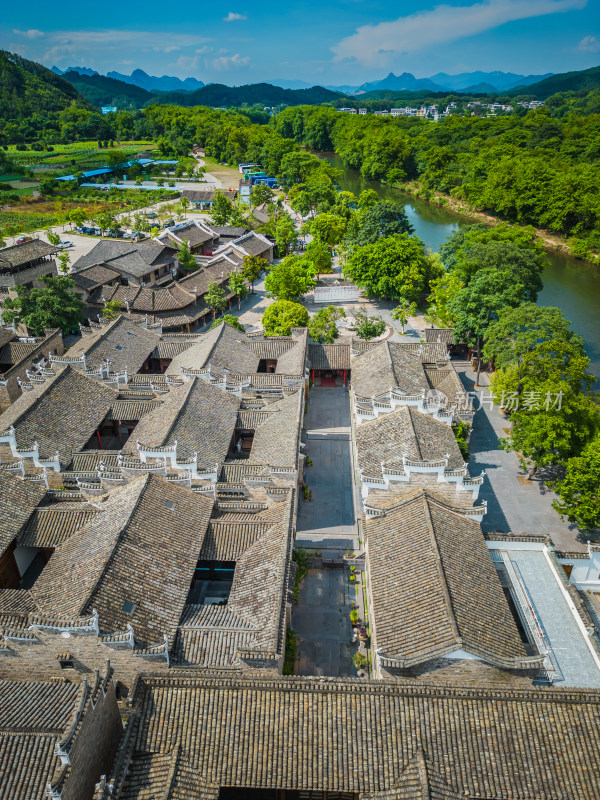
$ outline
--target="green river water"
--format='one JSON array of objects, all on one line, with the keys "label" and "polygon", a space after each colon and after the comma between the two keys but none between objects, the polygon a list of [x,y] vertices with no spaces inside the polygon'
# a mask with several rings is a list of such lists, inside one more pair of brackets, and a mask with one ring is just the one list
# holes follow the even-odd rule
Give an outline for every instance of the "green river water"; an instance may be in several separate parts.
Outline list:
[{"label": "green river water", "polygon": [[[590,370],[600,382],[600,268],[557,253],[548,252],[549,265],[544,274],[544,287],[538,298],[538,304],[557,306],[572,323],[573,329],[584,339],[587,353],[591,360]],[[470,224],[467,218],[409,196],[396,189],[363,178],[358,171],[343,166],[340,158],[332,154],[326,154],[327,159],[343,173],[339,182],[340,188],[350,191],[357,195],[364,189],[374,189],[382,199],[404,202],[406,213],[417,234],[434,252],[448,236],[462,225]]]}]

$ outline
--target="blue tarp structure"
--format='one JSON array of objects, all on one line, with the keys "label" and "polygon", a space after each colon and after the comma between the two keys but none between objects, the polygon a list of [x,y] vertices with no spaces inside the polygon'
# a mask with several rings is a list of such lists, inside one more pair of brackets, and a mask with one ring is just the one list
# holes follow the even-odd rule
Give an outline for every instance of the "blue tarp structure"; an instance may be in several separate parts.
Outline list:
[{"label": "blue tarp structure", "polygon": [[[142,167],[150,164],[167,165],[175,165],[180,162],[177,160],[156,160],[145,158],[131,160],[118,165],[117,165],[119,169],[127,168],[137,164]],[[104,174],[112,173],[114,169],[107,167],[101,168],[81,173],[82,177],[89,178]],[[57,178],[60,181],[71,181],[76,180],[75,175],[70,175]]]},{"label": "blue tarp structure", "polygon": [[156,163],[153,159],[142,158],[140,159],[133,159],[123,163],[119,164],[119,168],[127,168],[135,165],[144,166],[149,164]]},{"label": "blue tarp structure", "polygon": [[132,185],[125,185],[101,183],[83,183],[79,185],[83,188],[110,189],[137,190],[135,191],[167,191],[176,192],[181,190],[171,187],[166,187],[142,185],[138,186]]},{"label": "blue tarp structure", "polygon": [[[112,173],[114,171],[108,167],[104,167],[99,169],[83,172],[80,174],[85,178],[94,177],[99,175]],[[73,174],[69,176],[63,176],[56,179],[58,180],[66,181],[73,180],[77,180]]]}]

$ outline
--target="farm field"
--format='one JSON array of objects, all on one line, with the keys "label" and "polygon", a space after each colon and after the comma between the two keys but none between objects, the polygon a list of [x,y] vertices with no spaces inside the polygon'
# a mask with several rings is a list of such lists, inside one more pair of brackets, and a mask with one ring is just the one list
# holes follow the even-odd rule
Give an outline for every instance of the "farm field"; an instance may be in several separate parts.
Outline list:
[{"label": "farm field", "polygon": [[150,153],[155,150],[157,146],[155,142],[143,140],[135,142],[126,141],[117,143],[112,147],[105,147],[99,148],[97,141],[92,141],[52,145],[53,151],[16,150],[16,145],[9,145],[7,152],[9,157],[17,167],[42,167],[46,168],[51,167],[59,170],[63,168],[74,168],[78,171],[101,166],[107,162],[109,153],[115,151],[124,152],[127,157],[133,157],[143,153]]}]

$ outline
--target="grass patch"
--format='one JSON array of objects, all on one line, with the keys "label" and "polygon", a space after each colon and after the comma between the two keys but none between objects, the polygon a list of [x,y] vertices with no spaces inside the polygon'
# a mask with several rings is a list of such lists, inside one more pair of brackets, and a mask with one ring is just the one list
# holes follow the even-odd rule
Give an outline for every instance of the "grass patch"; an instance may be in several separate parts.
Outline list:
[{"label": "grass patch", "polygon": [[294,675],[294,670],[298,647],[297,646],[297,637],[291,628],[288,628],[286,632],[285,651],[285,656],[282,671],[283,675]]}]

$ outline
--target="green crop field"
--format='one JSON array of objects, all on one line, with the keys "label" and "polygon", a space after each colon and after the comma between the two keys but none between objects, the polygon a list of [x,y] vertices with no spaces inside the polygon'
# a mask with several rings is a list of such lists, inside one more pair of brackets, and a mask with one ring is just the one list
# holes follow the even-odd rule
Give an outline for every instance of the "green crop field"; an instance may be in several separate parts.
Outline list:
[{"label": "green crop field", "polygon": [[15,226],[22,232],[29,232],[38,229],[58,224],[59,216],[55,214],[24,213],[18,212],[0,211],[0,236],[5,230],[6,226]]},{"label": "green crop field", "polygon": [[14,164],[20,167],[42,165],[52,166],[56,165],[57,169],[63,165],[70,167],[75,165],[76,169],[106,164],[108,153],[114,150],[123,151],[127,157],[135,156],[141,152],[148,152],[156,149],[156,143],[146,140],[137,142],[124,142],[118,143],[112,148],[98,148],[96,141],[79,142],[70,144],[59,144],[53,145],[53,151],[21,151],[16,149],[16,145],[9,145],[7,153],[9,157]]}]

